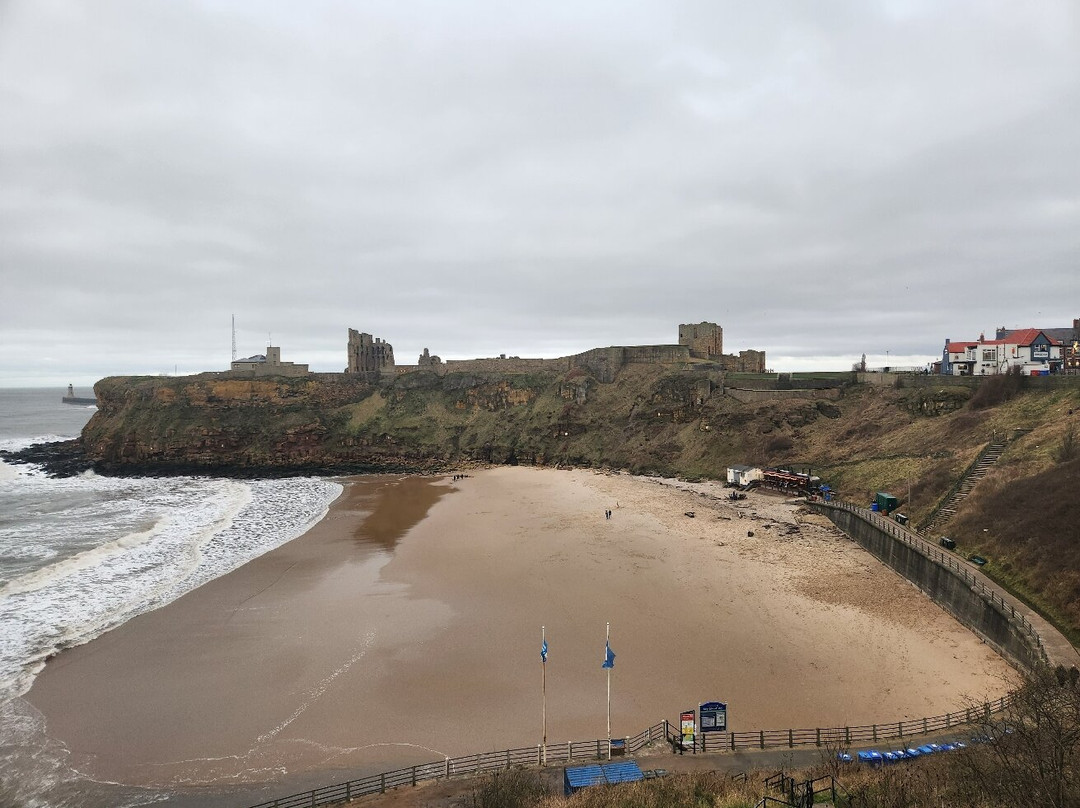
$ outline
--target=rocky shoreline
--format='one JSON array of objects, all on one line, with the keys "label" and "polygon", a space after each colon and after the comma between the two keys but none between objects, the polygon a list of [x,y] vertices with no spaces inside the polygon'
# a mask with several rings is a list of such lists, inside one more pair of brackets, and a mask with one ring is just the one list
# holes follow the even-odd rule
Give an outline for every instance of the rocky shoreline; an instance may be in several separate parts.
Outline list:
[{"label": "rocky shoreline", "polygon": [[213,465],[177,462],[118,463],[91,459],[79,438],[70,440],[35,444],[16,451],[0,450],[0,460],[10,464],[40,466],[48,476],[58,478],[71,477],[90,471],[100,475],[118,477],[162,477],[185,476],[219,477],[237,479],[259,479],[310,476],[339,476],[363,474],[420,474],[441,473],[450,468],[445,462],[435,460],[419,463],[371,463],[349,462],[334,464],[296,464],[284,466],[220,464]]}]

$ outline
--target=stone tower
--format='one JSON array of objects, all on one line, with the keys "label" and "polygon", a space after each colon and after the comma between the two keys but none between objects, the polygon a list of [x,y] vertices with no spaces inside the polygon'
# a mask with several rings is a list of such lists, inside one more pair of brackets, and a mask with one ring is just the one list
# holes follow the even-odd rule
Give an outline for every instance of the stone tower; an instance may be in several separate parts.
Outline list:
[{"label": "stone tower", "polygon": [[383,340],[366,333],[362,333],[350,328],[348,332],[348,346],[347,350],[348,364],[345,373],[380,372],[393,372],[395,365],[392,346]]},{"label": "stone tower", "polygon": [[679,324],[679,345],[689,347],[691,355],[696,358],[719,360],[723,353],[723,338],[722,329],[717,323],[704,322],[697,324]]}]

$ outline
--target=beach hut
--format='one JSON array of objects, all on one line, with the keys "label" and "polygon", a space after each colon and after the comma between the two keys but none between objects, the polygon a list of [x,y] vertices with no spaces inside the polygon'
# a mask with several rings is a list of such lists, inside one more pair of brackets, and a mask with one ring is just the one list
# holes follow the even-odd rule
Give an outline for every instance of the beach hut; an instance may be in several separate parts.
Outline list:
[{"label": "beach hut", "polygon": [[732,465],[727,468],[727,483],[743,488],[753,482],[759,481],[763,479],[764,473],[762,469],[746,465]]}]

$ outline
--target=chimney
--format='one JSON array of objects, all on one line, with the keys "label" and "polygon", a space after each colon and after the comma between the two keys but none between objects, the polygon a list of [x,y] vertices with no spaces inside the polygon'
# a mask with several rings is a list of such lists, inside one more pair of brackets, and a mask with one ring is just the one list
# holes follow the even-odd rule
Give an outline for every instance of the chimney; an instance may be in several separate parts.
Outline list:
[{"label": "chimney", "polygon": [[978,341],[979,343],[983,343],[985,342],[985,338],[984,333],[980,333]]}]

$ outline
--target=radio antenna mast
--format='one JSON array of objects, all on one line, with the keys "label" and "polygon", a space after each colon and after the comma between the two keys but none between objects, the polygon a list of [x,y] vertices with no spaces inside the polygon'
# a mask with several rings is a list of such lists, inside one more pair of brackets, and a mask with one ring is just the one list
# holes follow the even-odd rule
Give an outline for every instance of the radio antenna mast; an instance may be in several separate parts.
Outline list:
[{"label": "radio antenna mast", "polygon": [[232,316],[232,360],[234,363],[237,359],[236,334],[235,321],[235,313]]}]

